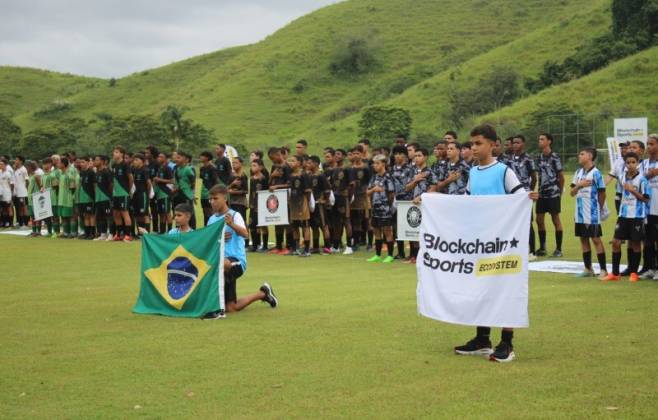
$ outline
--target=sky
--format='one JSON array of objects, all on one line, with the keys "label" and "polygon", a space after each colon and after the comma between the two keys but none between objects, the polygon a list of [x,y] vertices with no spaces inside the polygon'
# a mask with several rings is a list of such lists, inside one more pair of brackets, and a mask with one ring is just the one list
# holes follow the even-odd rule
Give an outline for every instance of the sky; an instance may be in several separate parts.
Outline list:
[{"label": "sky", "polygon": [[0,0],[0,65],[25,66],[96,77],[120,77],[139,71],[167,64],[197,55],[233,46],[255,43],[295,19],[321,7],[336,2],[336,0],[189,0],[182,1],[158,0]]}]

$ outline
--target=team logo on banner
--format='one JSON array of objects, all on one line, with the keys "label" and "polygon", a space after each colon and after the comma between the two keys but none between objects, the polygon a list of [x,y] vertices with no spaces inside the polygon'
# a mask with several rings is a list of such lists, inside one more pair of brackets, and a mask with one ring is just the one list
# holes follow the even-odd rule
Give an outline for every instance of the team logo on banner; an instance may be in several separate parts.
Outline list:
[{"label": "team logo on banner", "polygon": [[279,207],[279,201],[276,196],[276,195],[271,194],[267,199],[266,206],[267,210],[271,213],[276,213]]},{"label": "team logo on banner", "polygon": [[182,308],[186,301],[198,285],[210,268],[206,262],[194,256],[183,247],[179,245],[159,266],[145,271],[144,275],[156,289],[162,298],[170,305],[178,310]]},{"label": "team logo on banner", "polygon": [[410,227],[414,228],[418,228],[420,226],[422,219],[422,213],[418,207],[414,206],[408,208],[408,210],[406,215],[407,221]]},{"label": "team logo on banner", "polygon": [[283,225],[289,224],[288,207],[288,199],[289,189],[280,189],[272,192],[268,191],[257,191],[258,226]]},{"label": "team logo on banner", "polygon": [[419,241],[420,226],[423,219],[421,210],[419,206],[410,201],[398,201],[397,204],[397,240],[402,241]]}]

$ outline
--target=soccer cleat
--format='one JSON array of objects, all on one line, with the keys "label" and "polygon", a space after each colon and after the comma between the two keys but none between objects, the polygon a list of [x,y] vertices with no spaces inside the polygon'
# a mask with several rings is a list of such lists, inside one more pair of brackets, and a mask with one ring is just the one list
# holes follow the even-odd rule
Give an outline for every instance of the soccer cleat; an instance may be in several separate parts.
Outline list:
[{"label": "soccer cleat", "polygon": [[642,279],[653,279],[656,274],[656,271],[651,269],[649,269],[644,272],[645,273],[638,273],[641,280]]},{"label": "soccer cleat", "polygon": [[125,235],[123,239],[124,242],[132,242],[134,239],[129,235]]},{"label": "soccer cleat", "polygon": [[87,235],[85,234],[81,235],[80,235],[76,238],[79,240],[85,240],[87,239]]},{"label": "soccer cleat", "polygon": [[643,268],[639,270],[637,274],[641,276],[643,274],[644,274],[649,271],[654,271],[652,270],[647,267],[641,267]]},{"label": "soccer cleat", "polygon": [[334,252],[333,251],[333,250],[329,248],[326,247],[322,249],[322,254],[324,255],[328,255]]},{"label": "soccer cleat", "polygon": [[112,234],[108,234],[105,240],[109,242],[114,240],[114,236],[113,238]]},{"label": "soccer cleat", "polygon": [[536,251],[535,255],[538,257],[543,257],[547,256],[547,253],[545,249],[540,249]]},{"label": "soccer cleat", "polygon": [[629,268],[626,268],[626,269],[622,271],[619,275],[622,276],[628,276],[630,275],[630,271]]},{"label": "soccer cleat", "polygon": [[612,273],[611,273],[601,280],[608,282],[606,281],[619,281],[620,279],[620,275],[616,275]]},{"label": "soccer cleat", "polygon": [[116,236],[115,234],[112,240],[117,242],[122,240],[122,238],[117,234]]},{"label": "soccer cleat", "polygon": [[376,255],[366,260],[368,262],[381,262],[384,260],[381,257],[381,256]]},{"label": "soccer cleat", "polygon": [[594,277],[595,275],[595,273],[593,271],[585,270],[580,273],[576,274],[575,277],[579,278],[583,278]]},{"label": "soccer cleat", "polygon": [[631,273],[629,277],[629,282],[637,282],[641,279],[640,278],[637,273]]},{"label": "soccer cleat", "polygon": [[501,363],[511,362],[515,358],[515,354],[513,350],[513,346],[511,344],[501,341],[496,347],[493,353],[490,355],[489,360],[495,362],[503,362]]},{"label": "soccer cleat", "polygon": [[107,235],[103,233],[104,234],[100,234],[100,236],[97,236],[99,237],[92,239],[95,241],[103,241],[107,240]]},{"label": "soccer cleat", "polygon": [[343,255],[352,255],[354,252],[352,248],[348,246],[346,246],[344,252],[343,250]]},{"label": "soccer cleat", "polygon": [[562,251],[557,249],[552,253],[552,257],[557,258],[563,257]]},{"label": "soccer cleat", "polygon": [[390,256],[385,257],[382,261],[382,263],[390,263],[394,262],[394,257]]},{"label": "soccer cleat", "polygon": [[658,280],[658,270],[657,270],[652,279],[654,280]]},{"label": "soccer cleat", "polygon": [[267,252],[269,253],[267,254],[277,255],[281,253],[279,252],[283,251],[277,248],[273,248]]},{"label": "soccer cleat", "polygon": [[54,239],[58,238],[58,234],[56,233],[52,233],[54,234],[50,235],[50,238]]},{"label": "soccer cleat", "polygon": [[488,356],[493,352],[491,343],[488,338],[484,339],[483,338],[475,337],[464,345],[455,347],[454,352],[459,355],[483,355]]},{"label": "soccer cleat", "polygon": [[202,320],[215,320],[225,318],[225,315],[223,311],[217,311],[213,312],[210,312],[201,317]]},{"label": "soccer cleat", "polygon": [[272,308],[276,308],[278,305],[278,300],[270,284],[266,282],[260,287],[260,291],[262,291],[265,295],[265,297],[261,300],[268,303],[271,307]]},{"label": "soccer cleat", "polygon": [[608,276],[608,272],[607,271],[603,271],[598,275],[598,279],[601,280],[606,280],[604,279]]},{"label": "soccer cleat", "polygon": [[291,254],[291,252],[290,250],[286,248],[287,249],[280,250],[278,254],[278,255],[287,256]]}]

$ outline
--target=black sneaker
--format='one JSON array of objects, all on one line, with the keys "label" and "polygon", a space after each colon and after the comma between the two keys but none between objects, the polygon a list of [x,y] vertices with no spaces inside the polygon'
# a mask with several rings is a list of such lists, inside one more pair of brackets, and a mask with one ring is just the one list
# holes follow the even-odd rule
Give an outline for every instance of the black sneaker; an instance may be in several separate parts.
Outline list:
[{"label": "black sneaker", "polygon": [[261,291],[266,295],[263,299],[263,301],[268,303],[272,308],[276,308],[278,305],[278,300],[276,296],[273,291],[272,287],[266,282],[260,287],[260,291]]},{"label": "black sneaker", "polygon": [[545,249],[540,249],[536,251],[535,255],[538,257],[543,257],[547,255],[547,253]]},{"label": "black sneaker", "polygon": [[640,275],[644,274],[651,269],[647,267],[642,267],[642,269],[636,274]]},{"label": "black sneaker", "polygon": [[210,312],[201,317],[202,320],[215,320],[225,318],[225,316],[224,311],[219,310],[221,311]]},{"label": "black sneaker", "polygon": [[557,249],[553,252],[552,257],[558,258],[563,257],[563,255],[561,251]]},{"label": "black sneaker", "polygon": [[499,362],[511,362],[515,358],[515,354],[513,350],[513,346],[507,342],[501,341],[496,347],[494,351],[490,356],[490,361]]},{"label": "black sneaker", "polygon": [[491,342],[488,338],[484,339],[476,337],[464,345],[455,347],[454,350],[456,354],[463,355],[482,355],[489,356],[492,352],[492,346]]}]

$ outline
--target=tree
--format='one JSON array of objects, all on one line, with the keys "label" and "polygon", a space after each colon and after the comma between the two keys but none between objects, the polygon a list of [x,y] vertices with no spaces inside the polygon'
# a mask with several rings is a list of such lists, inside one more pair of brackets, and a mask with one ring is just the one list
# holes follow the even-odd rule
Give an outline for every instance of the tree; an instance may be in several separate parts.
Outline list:
[{"label": "tree", "polygon": [[8,154],[13,155],[17,150],[22,134],[21,128],[17,125],[7,116],[0,114],[0,151],[4,154]]},{"label": "tree", "polygon": [[407,136],[411,133],[412,119],[408,110],[400,108],[388,107],[376,107],[367,108],[363,113],[359,123],[360,131],[360,135],[378,141],[389,141],[399,134]]},{"label": "tree", "polygon": [[168,131],[177,151],[180,148],[183,130],[183,116],[187,109],[188,108],[175,105],[168,105],[166,109],[162,113],[160,117],[160,121],[163,127]]},{"label": "tree", "polygon": [[367,73],[373,70],[377,67],[378,62],[373,51],[374,49],[365,38],[352,38],[347,41],[347,43],[339,47],[336,51],[329,67],[332,74],[339,75],[355,76]]}]

